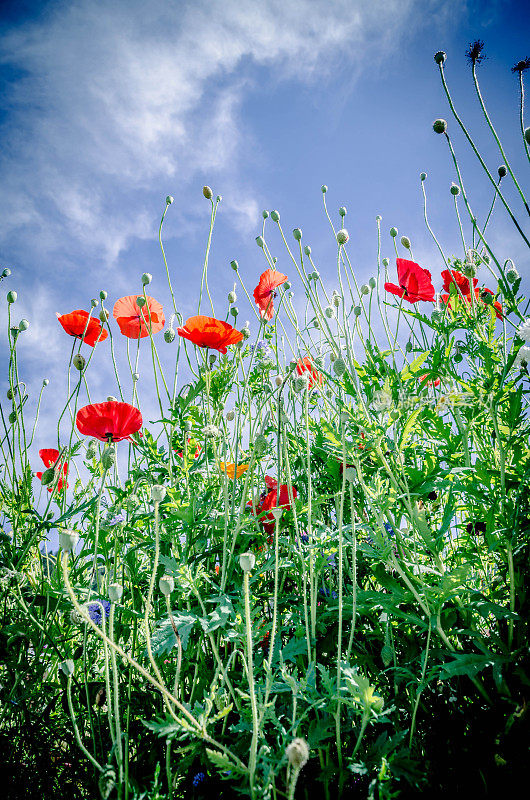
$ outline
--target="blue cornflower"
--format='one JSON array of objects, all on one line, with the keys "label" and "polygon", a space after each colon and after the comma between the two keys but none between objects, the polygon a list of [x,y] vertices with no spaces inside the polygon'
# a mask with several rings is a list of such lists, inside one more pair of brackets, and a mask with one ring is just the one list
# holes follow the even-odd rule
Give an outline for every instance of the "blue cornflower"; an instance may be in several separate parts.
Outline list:
[{"label": "blue cornflower", "polygon": [[304,533],[300,535],[300,541],[305,544],[307,544],[309,541],[309,537],[307,533]]},{"label": "blue cornflower", "polygon": [[385,529],[389,535],[390,536],[395,536],[395,532],[391,524],[385,521],[384,526]]},{"label": "blue cornflower", "polygon": [[337,599],[338,595],[337,594],[334,590],[330,592],[329,588],[325,587],[320,589],[319,592],[323,597],[330,597],[333,599]]},{"label": "blue cornflower", "polygon": [[335,553],[333,553],[328,556],[327,561],[328,565],[332,567],[336,567]]},{"label": "blue cornflower", "polygon": [[115,516],[109,520],[108,524],[114,526],[112,525],[116,525],[125,521],[125,516],[121,513],[120,513]]},{"label": "blue cornflower", "polygon": [[192,782],[194,787],[196,787],[205,780],[206,776],[204,772],[198,772],[194,777]]},{"label": "blue cornflower", "polygon": [[[91,603],[88,607],[89,614],[90,618],[95,624],[100,625],[102,620],[101,609],[99,603]],[[98,602],[100,602],[105,612],[105,616],[108,618],[110,614],[110,610],[111,606],[110,601],[106,600],[102,600]]]}]

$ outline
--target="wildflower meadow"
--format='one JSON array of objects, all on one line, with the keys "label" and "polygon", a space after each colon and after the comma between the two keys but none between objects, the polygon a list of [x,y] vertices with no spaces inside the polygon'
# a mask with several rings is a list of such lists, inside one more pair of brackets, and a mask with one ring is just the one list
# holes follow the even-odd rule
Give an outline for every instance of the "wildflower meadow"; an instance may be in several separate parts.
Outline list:
[{"label": "wildflower meadow", "polygon": [[[163,245],[164,222],[175,200],[168,196],[159,229],[160,259],[149,274],[131,277],[129,294],[118,298],[110,285],[82,309],[61,309],[56,323],[64,338],[64,386],[42,386],[39,397],[29,397],[18,346],[32,320],[17,320],[16,267],[2,272],[8,345],[7,393],[1,397],[0,548],[0,748],[5,789],[9,798],[95,798],[124,800],[349,798],[498,797],[529,778],[530,586],[529,305],[516,263],[491,243],[500,218],[530,248],[529,204],[480,92],[481,41],[469,47],[472,92],[501,166],[488,166],[446,84],[444,52],[433,57],[448,102],[447,118],[434,121],[432,142],[447,150],[448,192],[435,203],[451,203],[461,234],[461,251],[446,253],[441,233],[431,229],[427,175],[420,174],[418,196],[436,256],[427,264],[417,262],[410,239],[374,217],[372,274],[365,284],[357,279],[345,208],[330,210],[326,185],[320,194],[336,270],[333,285],[324,284],[307,232],[285,226],[279,211],[264,211],[253,265],[225,264],[229,296],[219,297],[209,287],[209,252],[221,198],[205,185],[204,200],[212,208],[195,315],[185,319],[179,311],[178,284]],[[457,130],[474,153],[492,194],[488,216],[478,220],[452,137]],[[501,125],[517,126],[520,151],[530,164],[530,130],[524,123],[524,84],[529,58],[513,66],[521,113]],[[63,393],[61,411],[40,452],[33,445],[49,392]],[[107,396],[94,396],[91,359],[103,350],[115,378]]]}]

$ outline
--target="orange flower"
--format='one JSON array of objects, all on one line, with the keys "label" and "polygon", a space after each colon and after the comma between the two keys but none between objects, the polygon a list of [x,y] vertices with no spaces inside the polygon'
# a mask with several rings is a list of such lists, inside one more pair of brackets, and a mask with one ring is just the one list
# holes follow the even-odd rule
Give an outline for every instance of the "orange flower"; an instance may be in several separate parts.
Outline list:
[{"label": "orange flower", "polygon": [[272,319],[274,313],[273,300],[276,295],[276,289],[287,280],[287,276],[276,270],[268,269],[261,274],[258,286],[254,290],[253,294],[255,301],[258,306],[261,317],[269,321]]},{"label": "orange flower", "polygon": [[230,324],[212,317],[198,315],[190,318],[186,321],[185,325],[177,329],[178,334],[200,347],[215,349],[224,354],[226,353],[228,346],[240,342],[243,338],[243,334],[235,329]]},{"label": "orange flower", "polygon": [[121,298],[114,304],[113,315],[120,328],[121,333],[127,337],[133,339],[144,338],[149,336],[150,329],[153,334],[160,331],[164,327],[165,319],[161,303],[146,295],[147,304],[142,307],[137,304],[138,295],[130,295]]},{"label": "orange flower", "polygon": [[108,336],[107,331],[103,330],[100,322],[92,317],[84,310],[79,309],[63,315],[56,314],[59,322],[63,328],[69,335],[80,339],[87,344],[94,347],[96,342],[105,340]]},{"label": "orange flower", "polygon": [[307,371],[309,374],[309,380],[308,389],[310,389],[317,384],[321,386],[323,382],[323,376],[314,367],[310,357],[306,357],[298,361],[296,368],[298,374],[301,375]]},{"label": "orange flower", "polygon": [[221,472],[227,475],[230,479],[239,478],[248,470],[250,464],[239,464],[237,468],[237,474],[234,463],[227,463],[221,461],[219,465]]}]

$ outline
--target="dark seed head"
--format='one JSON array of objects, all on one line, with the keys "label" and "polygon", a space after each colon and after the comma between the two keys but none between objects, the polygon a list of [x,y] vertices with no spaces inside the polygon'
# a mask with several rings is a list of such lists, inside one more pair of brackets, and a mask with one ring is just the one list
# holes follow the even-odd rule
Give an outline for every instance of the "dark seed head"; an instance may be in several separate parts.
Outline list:
[{"label": "dark seed head", "polygon": [[516,63],[510,70],[514,73],[521,73],[525,71],[530,68],[530,57],[528,57]]},{"label": "dark seed head", "polygon": [[477,39],[469,45],[468,49],[465,54],[469,61],[474,65],[482,62],[486,57],[483,53],[484,45],[484,40]]}]

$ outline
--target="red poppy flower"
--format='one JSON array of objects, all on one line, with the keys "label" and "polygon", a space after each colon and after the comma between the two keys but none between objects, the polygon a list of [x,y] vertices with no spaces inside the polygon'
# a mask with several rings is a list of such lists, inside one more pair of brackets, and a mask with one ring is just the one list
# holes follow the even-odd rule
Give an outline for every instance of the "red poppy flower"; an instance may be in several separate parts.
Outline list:
[{"label": "red poppy flower", "polygon": [[142,416],[139,410],[130,404],[123,402],[109,401],[85,406],[78,411],[76,419],[77,428],[82,434],[93,437],[106,442],[117,442],[128,438],[139,430],[142,424]]},{"label": "red poppy flower", "polygon": [[235,329],[230,324],[212,317],[198,315],[190,318],[186,321],[185,325],[176,329],[179,335],[187,339],[197,346],[205,348],[215,349],[224,354],[227,352],[227,347],[240,342],[243,338],[243,334]]},{"label": "red poppy flower", "polygon": [[96,342],[105,340],[108,336],[107,331],[102,329],[102,324],[97,320],[92,317],[84,310],[78,309],[70,313],[61,315],[56,312],[57,317],[59,322],[63,328],[69,335],[80,339],[87,344],[94,347]]},{"label": "red poppy flower", "polygon": [[[60,453],[57,449],[49,448],[39,450],[39,455],[47,469],[55,467],[58,461]],[[62,491],[63,487],[68,488],[68,484],[64,482],[62,477],[58,480],[56,488],[58,492]],[[67,475],[68,469],[68,465],[66,461],[64,461],[62,469],[65,476]],[[36,476],[39,480],[42,478],[43,472],[36,472]],[[52,487],[48,485],[48,491],[52,493]]]},{"label": "red poppy flower", "polygon": [[405,299],[411,303],[415,303],[420,300],[434,302],[435,291],[431,281],[431,275],[429,271],[421,267],[416,263],[410,260],[398,258],[396,261],[399,285],[389,283],[385,283],[385,290],[400,297]]},{"label": "red poppy flower", "polygon": [[[470,286],[469,279],[457,270],[450,270],[446,269],[441,272],[441,275],[444,281],[444,285],[443,288],[444,292],[449,292],[451,283],[453,283],[459,288],[461,295],[466,295],[470,293]],[[475,287],[479,280],[473,277],[473,286]]]},{"label": "red poppy flower", "polygon": [[[484,303],[484,297],[486,294],[493,295],[493,291],[485,287],[481,289],[475,288],[474,293],[475,293],[476,301]],[[452,310],[455,306],[452,301],[457,301],[461,298],[447,294],[442,294],[441,297],[442,302],[449,305]],[[502,308],[501,304],[495,300],[492,304],[496,315],[499,320],[503,317]],[[467,304],[471,304],[471,294],[467,294],[463,296]]]},{"label": "red poppy flower", "polygon": [[298,360],[296,367],[297,372],[300,376],[307,371],[309,374],[309,381],[308,388],[310,389],[317,384],[321,386],[323,382],[323,376],[314,367],[310,357],[306,357],[303,359]]},{"label": "red poppy flower", "polygon": [[276,289],[287,280],[287,276],[276,270],[268,269],[261,274],[258,286],[254,290],[253,294],[255,301],[258,306],[261,317],[269,321],[272,319],[274,313],[273,300],[276,295]]},{"label": "red poppy flower", "polygon": [[153,335],[164,328],[165,318],[161,304],[150,296],[146,296],[146,305],[140,307],[137,302],[138,295],[128,295],[117,300],[114,306],[113,315],[119,326],[121,333],[127,337],[133,339],[149,337],[150,330]]},{"label": "red poppy flower", "polygon": [[[275,525],[274,518],[271,510],[277,506],[288,509],[291,507],[288,486],[285,484],[280,485],[279,496],[277,481],[266,475],[265,482],[268,488],[262,495],[259,502],[256,507],[256,513],[259,517],[264,511],[269,511],[260,521],[266,533],[270,535],[274,532]],[[292,490],[293,499],[297,497],[297,490],[293,485]]]},{"label": "red poppy flower", "polygon": [[[198,458],[202,449],[202,445],[198,444],[195,449],[194,455],[194,459]],[[181,452],[177,452],[177,456],[181,458],[183,458],[183,451],[179,451]],[[189,437],[186,442],[189,444],[191,440]],[[176,451],[176,448],[173,449]]]},{"label": "red poppy flower", "polygon": [[436,387],[440,385],[440,381],[441,382],[439,378],[435,378],[434,382],[431,380],[427,380],[427,374],[424,374],[417,379],[422,383],[422,387],[426,385],[430,387],[432,386]]}]

